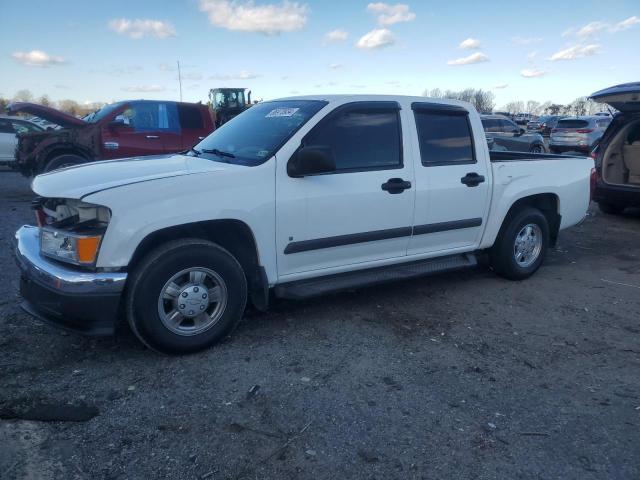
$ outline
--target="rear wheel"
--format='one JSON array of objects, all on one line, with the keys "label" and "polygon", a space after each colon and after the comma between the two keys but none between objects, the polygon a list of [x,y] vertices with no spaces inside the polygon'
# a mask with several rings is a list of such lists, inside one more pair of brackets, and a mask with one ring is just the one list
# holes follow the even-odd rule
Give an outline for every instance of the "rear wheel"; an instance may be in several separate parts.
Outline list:
[{"label": "rear wheel", "polygon": [[598,202],[598,206],[601,211],[606,214],[613,215],[618,215],[622,213],[625,208],[625,207],[620,205],[602,202]]},{"label": "rear wheel", "polygon": [[514,213],[510,214],[503,225],[494,245],[490,251],[490,261],[493,268],[499,275],[512,280],[520,280],[531,276],[540,266],[544,260],[549,242],[549,228],[547,220],[543,213],[533,207],[527,207]]},{"label": "rear wheel", "polygon": [[541,153],[539,154],[545,153],[545,149],[543,144],[533,144],[530,149],[530,153]]},{"label": "rear wheel", "polygon": [[127,319],[133,331],[140,340],[155,351],[171,354],[194,352],[209,347],[229,335],[242,317],[247,299],[247,286],[244,273],[239,263],[228,251],[211,242],[195,239],[170,242],[150,253],[134,270],[127,293]]},{"label": "rear wheel", "polygon": [[70,166],[78,165],[79,164],[84,163],[85,159],[79,155],[73,154],[64,154],[53,157],[44,165],[43,172],[49,172]]}]

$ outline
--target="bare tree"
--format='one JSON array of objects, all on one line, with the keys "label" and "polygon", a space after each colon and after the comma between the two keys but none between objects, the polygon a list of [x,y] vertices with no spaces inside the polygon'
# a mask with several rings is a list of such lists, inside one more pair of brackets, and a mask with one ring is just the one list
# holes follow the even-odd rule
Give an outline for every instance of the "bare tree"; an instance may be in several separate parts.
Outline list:
[{"label": "bare tree", "polygon": [[32,102],[34,97],[31,91],[27,89],[23,89],[16,92],[16,93],[13,98],[14,101],[21,102]]},{"label": "bare tree", "polygon": [[511,114],[515,114],[523,112],[524,108],[524,102],[522,101],[513,101],[508,103],[501,109]]},{"label": "bare tree", "polygon": [[42,95],[37,101],[38,104],[48,107],[50,107],[54,106],[52,101],[50,100],[49,96],[45,94],[46,95]]}]

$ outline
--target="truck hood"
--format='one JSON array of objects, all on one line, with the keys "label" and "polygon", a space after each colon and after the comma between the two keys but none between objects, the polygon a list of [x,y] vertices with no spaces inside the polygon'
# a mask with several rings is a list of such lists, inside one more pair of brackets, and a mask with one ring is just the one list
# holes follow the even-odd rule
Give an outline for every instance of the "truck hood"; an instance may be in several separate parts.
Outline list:
[{"label": "truck hood", "polygon": [[169,155],[148,156],[98,162],[69,167],[36,176],[32,183],[32,190],[39,196],[51,198],[68,198],[79,199],[96,192],[131,184],[150,181],[163,178],[175,177],[204,172],[227,169],[235,166],[189,156],[177,154]]},{"label": "truck hood", "polygon": [[52,108],[28,102],[13,102],[6,107],[7,112],[10,114],[15,114],[19,112],[28,113],[65,128],[78,128],[88,125],[85,121],[77,118],[73,116]]},{"label": "truck hood", "polygon": [[602,103],[607,103],[620,112],[629,113],[640,112],[640,82],[634,82],[613,86],[594,93],[589,98],[595,101]]}]

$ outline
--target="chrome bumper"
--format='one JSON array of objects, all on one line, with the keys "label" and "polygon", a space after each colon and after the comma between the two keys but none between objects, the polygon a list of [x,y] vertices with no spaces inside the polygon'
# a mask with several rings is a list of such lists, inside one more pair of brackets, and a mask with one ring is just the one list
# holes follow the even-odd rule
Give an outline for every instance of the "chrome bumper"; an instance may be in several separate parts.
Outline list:
[{"label": "chrome bumper", "polygon": [[32,226],[23,226],[15,233],[15,241],[16,261],[24,276],[46,288],[56,291],[62,294],[114,294],[122,292],[126,282],[127,274],[120,272],[89,272],[65,267],[40,255],[39,238],[39,228]]},{"label": "chrome bumper", "polygon": [[15,257],[21,272],[20,292],[23,299],[22,306],[25,311],[42,320],[60,327],[76,331],[88,335],[102,336],[115,334],[127,274],[119,272],[92,272],[76,270],[42,257],[39,252],[39,228],[30,226],[22,226],[15,235]]}]

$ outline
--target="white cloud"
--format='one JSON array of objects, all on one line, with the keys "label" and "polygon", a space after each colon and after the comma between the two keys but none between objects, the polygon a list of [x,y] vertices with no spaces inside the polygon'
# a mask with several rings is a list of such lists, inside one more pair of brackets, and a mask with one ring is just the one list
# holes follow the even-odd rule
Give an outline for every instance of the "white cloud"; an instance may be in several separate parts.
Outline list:
[{"label": "white cloud", "polygon": [[576,36],[582,39],[590,38],[599,33],[604,32],[612,34],[629,29],[640,23],[640,19],[636,16],[633,16],[614,24],[602,21],[597,21],[591,22],[581,27],[572,27],[563,32],[562,36]]},{"label": "white cloud", "polygon": [[612,30],[615,32],[622,31],[629,29],[638,24],[640,24],[640,19],[636,16],[632,16],[620,22],[613,26]]},{"label": "white cloud", "polygon": [[128,92],[139,93],[160,92],[165,91],[165,87],[154,84],[149,85],[140,85],[124,87],[123,86],[122,90]]},{"label": "white cloud", "polygon": [[343,67],[343,65],[338,63],[333,63],[329,65],[330,70],[331,69],[339,69]]},{"label": "white cloud", "polygon": [[544,39],[540,37],[526,37],[516,36],[511,38],[511,42],[516,45],[529,45],[537,43],[539,43]]},{"label": "white cloud", "polygon": [[360,38],[356,44],[356,48],[367,49],[377,49],[389,46],[395,44],[395,38],[390,30],[382,28],[383,29],[375,29],[367,33]]},{"label": "white cloud", "polygon": [[212,25],[234,31],[256,32],[268,35],[275,35],[285,32],[301,30],[307,22],[308,6],[284,0],[279,4],[265,4],[257,5],[251,0],[200,0],[200,10],[207,13],[209,20]]},{"label": "white cloud", "polygon": [[29,52],[13,52],[12,57],[19,62],[27,66],[44,67],[49,67],[49,66],[65,64],[66,60],[62,57],[50,55],[43,51],[39,50],[33,50]]},{"label": "white cloud", "polygon": [[245,80],[254,79],[259,77],[259,75],[250,71],[244,70],[234,74],[217,74],[209,76],[209,79],[222,80]]},{"label": "white cloud", "polygon": [[111,20],[108,25],[110,29],[120,35],[128,36],[133,39],[138,39],[149,36],[162,39],[176,36],[176,32],[174,27],[171,23],[158,20],[148,19],[138,19],[132,20],[124,18],[120,18]]},{"label": "white cloud", "polygon": [[463,41],[459,44],[458,48],[463,49],[476,49],[480,48],[480,41],[477,39],[471,38],[467,38],[467,39]]},{"label": "white cloud", "polygon": [[392,5],[381,2],[371,3],[367,5],[367,11],[378,15],[378,23],[383,26],[386,26],[402,22],[406,22],[414,20],[416,17],[415,13],[411,12],[409,6],[405,4],[398,4]]},{"label": "white cloud", "polygon": [[335,29],[326,33],[324,37],[327,43],[333,43],[337,42],[346,41],[349,35],[347,31],[339,29]]},{"label": "white cloud", "polygon": [[525,78],[531,78],[540,77],[546,75],[549,71],[532,68],[534,69],[525,69],[521,71],[521,76]]},{"label": "white cloud", "polygon": [[503,84],[498,84],[493,87],[495,89],[504,89],[508,87],[510,85],[506,83],[501,83]]},{"label": "white cloud", "polygon": [[488,62],[490,57],[481,52],[477,52],[465,57],[460,58],[453,60],[447,62],[448,65],[456,66],[472,64],[484,62]]},{"label": "white cloud", "polygon": [[600,45],[596,44],[590,44],[588,45],[576,45],[560,50],[552,55],[550,58],[551,61],[572,60],[588,56],[592,56],[597,54],[600,50]]}]

